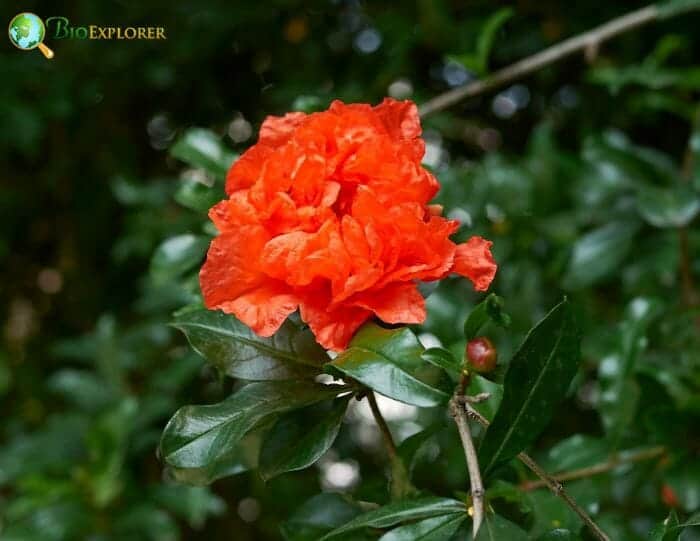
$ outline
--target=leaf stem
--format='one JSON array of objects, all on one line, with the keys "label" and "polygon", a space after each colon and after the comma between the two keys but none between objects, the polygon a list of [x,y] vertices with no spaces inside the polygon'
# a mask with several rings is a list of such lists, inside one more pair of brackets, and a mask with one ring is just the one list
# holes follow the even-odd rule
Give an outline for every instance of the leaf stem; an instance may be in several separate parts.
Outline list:
[{"label": "leaf stem", "polygon": [[[653,459],[663,455],[666,451],[665,447],[659,446],[636,451],[624,452],[617,454],[606,461],[587,467],[562,472],[552,475],[552,479],[558,482],[568,481],[585,478],[608,472],[623,464],[629,464]],[[524,491],[529,491],[548,486],[542,479],[538,480],[526,481],[520,484],[520,489]]]},{"label": "leaf stem", "polygon": [[419,109],[420,115],[423,117],[446,108],[466,98],[476,96],[502,86],[579,51],[596,51],[601,43],[613,37],[659,19],[676,14],[664,14],[657,5],[649,5],[609,21],[595,28],[561,42],[495,72],[490,76],[456,88],[435,97],[423,104]]},{"label": "leaf stem", "polygon": [[[561,482],[553,478],[526,453],[522,452],[517,455],[517,458],[542,480],[542,481],[552,492],[563,500],[580,518],[593,534],[600,541],[611,541],[607,535],[565,490]],[[487,428],[490,422],[478,412],[465,400],[457,400],[463,404],[467,415]]]},{"label": "leaf stem", "polygon": [[473,514],[473,536],[475,539],[483,521],[484,515],[484,490],[479,467],[477,455],[468,422],[468,418],[465,409],[458,404],[458,394],[450,402],[450,411],[454,418],[460,437],[465,454],[469,475]]},{"label": "leaf stem", "polygon": [[394,460],[397,455],[396,446],[389,428],[378,406],[375,395],[372,391],[368,391],[366,394],[367,399],[374,418],[381,432],[385,447],[390,459]]}]

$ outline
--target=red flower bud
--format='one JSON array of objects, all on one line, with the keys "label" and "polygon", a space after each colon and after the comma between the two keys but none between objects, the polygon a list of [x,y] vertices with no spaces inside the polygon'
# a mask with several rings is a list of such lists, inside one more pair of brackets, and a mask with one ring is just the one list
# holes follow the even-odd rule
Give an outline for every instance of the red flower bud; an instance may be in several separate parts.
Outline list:
[{"label": "red flower bud", "polygon": [[680,506],[680,503],[676,494],[672,488],[668,484],[664,483],[661,488],[661,498],[664,504],[669,507],[676,508]]},{"label": "red flower bud", "polygon": [[485,337],[478,337],[468,342],[466,349],[466,353],[467,359],[471,367],[476,371],[486,373],[493,371],[497,363],[497,350],[489,339]]}]

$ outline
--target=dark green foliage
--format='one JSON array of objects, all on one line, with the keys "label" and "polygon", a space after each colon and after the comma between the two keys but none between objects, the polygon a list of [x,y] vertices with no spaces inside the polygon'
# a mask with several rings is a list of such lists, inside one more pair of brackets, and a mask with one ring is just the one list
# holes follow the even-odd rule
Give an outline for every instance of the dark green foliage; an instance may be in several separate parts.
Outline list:
[{"label": "dark green foliage", "polygon": [[[314,541],[324,537],[346,541],[471,540],[468,486],[462,449],[445,407],[461,374],[466,339],[485,334],[499,349],[499,369],[487,378],[472,374],[467,394],[490,393],[490,399],[473,406],[494,423],[487,432],[473,426],[487,478],[487,519],[476,539],[589,540],[572,510],[546,490],[521,490],[532,475],[512,457],[525,448],[550,472],[590,467],[654,446],[665,447],[660,456],[566,483],[568,491],[616,541],[698,541],[700,501],[700,344],[698,294],[700,279],[700,144],[697,91],[700,87],[697,0],[671,0],[658,4],[665,19],[590,49],[586,63],[577,54],[516,82],[424,119],[429,164],[443,186],[436,201],[463,224],[458,240],[478,233],[492,240],[500,271],[489,295],[475,294],[464,279],[431,284],[426,324],[409,329],[365,326],[348,351],[331,360],[298,319],[291,319],[274,338],[258,338],[233,317],[202,309],[197,273],[214,230],[206,211],[223,197],[226,168],[254,141],[265,115],[324,109],[333,98],[376,103],[392,91],[421,103],[459,82],[481,76],[639,6],[606,2],[542,2],[496,6],[488,2],[273,2],[268,5],[202,2],[95,3],[82,0],[69,6],[39,1],[2,10],[6,21],[20,9],[69,17],[73,24],[163,25],[169,34],[166,42],[46,40],[56,53],[54,60],[8,47],[2,52],[0,246],[3,343],[0,347],[0,540],[15,541],[228,539]],[[411,406],[379,401],[399,447],[391,468],[362,396],[367,388]],[[419,490],[414,499],[390,501],[388,474]],[[377,31],[379,48],[364,53],[360,42]],[[570,300],[528,335],[531,329],[566,295]],[[662,487],[676,496],[677,508],[662,499]]]}]

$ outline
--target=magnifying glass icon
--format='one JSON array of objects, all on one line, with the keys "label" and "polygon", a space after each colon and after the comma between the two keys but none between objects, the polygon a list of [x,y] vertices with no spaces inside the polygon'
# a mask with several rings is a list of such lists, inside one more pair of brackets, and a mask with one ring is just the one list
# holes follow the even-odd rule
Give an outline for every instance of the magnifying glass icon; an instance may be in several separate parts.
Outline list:
[{"label": "magnifying glass icon", "polygon": [[38,48],[47,59],[54,58],[54,52],[47,46],[43,42],[46,31],[44,23],[42,19],[36,15],[30,12],[25,12],[17,15],[11,20],[8,29],[8,34],[11,42],[18,48],[22,50],[30,50]]}]

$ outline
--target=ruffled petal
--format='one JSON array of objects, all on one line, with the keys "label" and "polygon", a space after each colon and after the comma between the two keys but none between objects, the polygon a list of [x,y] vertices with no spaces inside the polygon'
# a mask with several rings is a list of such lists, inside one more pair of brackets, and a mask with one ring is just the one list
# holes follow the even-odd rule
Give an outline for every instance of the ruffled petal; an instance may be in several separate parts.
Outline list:
[{"label": "ruffled petal", "polygon": [[371,310],[378,318],[387,323],[394,324],[398,323],[415,324],[424,322],[426,317],[425,300],[418,290],[416,284],[412,282],[400,282],[390,284],[378,290],[371,290],[355,296],[349,300],[348,304]]},{"label": "ruffled petal", "polygon": [[217,309],[224,303],[231,301],[251,289],[261,284],[267,278],[259,270],[259,255],[269,238],[263,227],[258,226],[245,226],[226,232],[213,239],[208,252],[206,260],[200,272],[200,284],[205,304],[210,309]]},{"label": "ruffled petal", "polygon": [[295,130],[307,116],[304,112],[292,112],[280,117],[276,116],[267,116],[261,126],[259,134],[259,142],[275,146],[279,146],[287,142],[291,137]]},{"label": "ruffled petal", "polygon": [[471,280],[476,291],[483,291],[487,290],[495,275],[497,270],[497,265],[491,253],[490,249],[492,242],[477,236],[473,236],[466,242],[457,246],[452,271],[465,277]]},{"label": "ruffled petal", "polygon": [[227,195],[232,195],[235,191],[252,186],[258,179],[264,165],[274,149],[270,146],[262,144],[258,144],[251,147],[242,154],[233,164],[226,175],[225,188]]},{"label": "ruffled petal", "polygon": [[297,309],[299,303],[296,295],[292,293],[289,287],[282,283],[267,282],[262,285],[253,289],[231,301],[222,303],[217,307],[225,312],[234,314],[238,319],[248,326],[257,334],[264,337],[269,337],[277,331],[287,317]]},{"label": "ruffled petal", "polygon": [[375,107],[374,110],[381,120],[392,137],[407,139],[411,139],[419,137],[421,133],[420,119],[417,107],[414,102],[409,100],[399,101],[392,98],[385,98],[382,103]]},{"label": "ruffled petal", "polygon": [[300,313],[302,320],[306,322],[315,336],[318,343],[325,348],[334,351],[343,351],[358,328],[373,315],[370,311],[359,307],[343,306],[335,310],[329,310],[330,299],[329,295],[315,291],[307,295],[300,305]]}]

